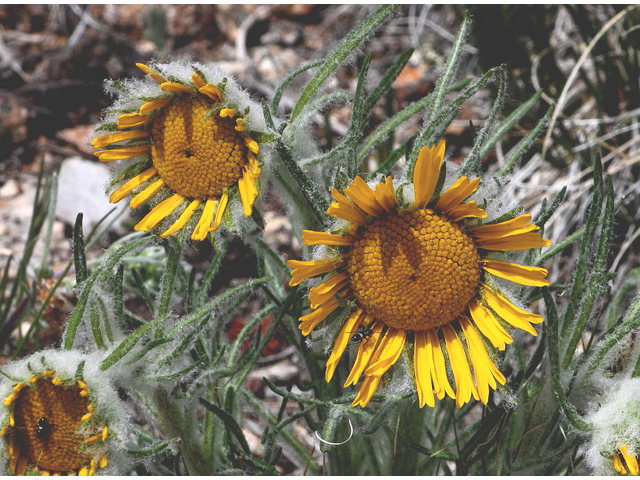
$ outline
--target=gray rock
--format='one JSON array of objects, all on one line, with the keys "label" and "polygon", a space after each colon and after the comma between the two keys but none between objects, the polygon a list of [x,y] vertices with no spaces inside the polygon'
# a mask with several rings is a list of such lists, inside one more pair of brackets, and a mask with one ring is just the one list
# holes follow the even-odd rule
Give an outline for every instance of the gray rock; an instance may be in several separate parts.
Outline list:
[{"label": "gray rock", "polygon": [[[56,212],[56,218],[73,226],[78,213],[83,212],[83,230],[86,235],[92,227],[114,208],[122,209],[126,208],[126,201],[116,205],[109,203],[105,190],[111,176],[109,168],[105,165],[83,159],[79,157],[70,157],[62,162],[59,176]],[[115,211],[112,215],[116,215]]]}]

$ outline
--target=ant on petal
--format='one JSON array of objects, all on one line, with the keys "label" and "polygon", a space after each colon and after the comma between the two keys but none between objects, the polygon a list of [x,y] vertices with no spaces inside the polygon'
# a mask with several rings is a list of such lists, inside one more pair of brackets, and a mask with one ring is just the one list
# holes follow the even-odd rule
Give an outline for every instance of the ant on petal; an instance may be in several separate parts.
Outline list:
[{"label": "ant on petal", "polygon": [[[373,334],[374,332],[370,328],[366,327],[361,331],[356,331],[353,335],[351,339],[350,343],[360,343],[364,341],[364,340],[368,340]],[[353,332],[348,332],[351,333]]]}]

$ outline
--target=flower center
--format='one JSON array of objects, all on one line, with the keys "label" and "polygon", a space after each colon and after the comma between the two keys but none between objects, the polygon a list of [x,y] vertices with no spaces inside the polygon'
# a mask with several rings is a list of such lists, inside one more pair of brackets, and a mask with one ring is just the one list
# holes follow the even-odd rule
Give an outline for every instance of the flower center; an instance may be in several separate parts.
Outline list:
[{"label": "flower center", "polygon": [[221,195],[225,188],[233,184],[242,176],[242,168],[246,162],[244,138],[242,133],[235,130],[236,122],[228,117],[220,117],[216,112],[208,116],[213,104],[202,96],[195,97],[183,96],[161,111],[160,115],[154,119],[151,134],[151,150],[153,163],[160,176],[172,190],[185,197],[202,198]]},{"label": "flower center", "polygon": [[81,450],[85,437],[75,432],[82,423],[82,417],[87,413],[88,399],[80,395],[80,389],[76,387],[56,386],[49,382],[39,379],[33,387],[24,388],[15,402],[14,413],[15,419],[14,442],[31,465],[36,466],[42,470],[48,470],[58,472],[67,472],[78,469],[89,463],[91,459]]},{"label": "flower center", "polygon": [[480,276],[479,262],[480,258],[475,245],[461,227],[429,209],[421,209],[416,211],[400,213],[373,221],[353,246],[346,264],[355,296],[368,314],[391,327],[412,330],[424,330],[446,324],[456,319],[465,309],[468,303],[475,294]]}]

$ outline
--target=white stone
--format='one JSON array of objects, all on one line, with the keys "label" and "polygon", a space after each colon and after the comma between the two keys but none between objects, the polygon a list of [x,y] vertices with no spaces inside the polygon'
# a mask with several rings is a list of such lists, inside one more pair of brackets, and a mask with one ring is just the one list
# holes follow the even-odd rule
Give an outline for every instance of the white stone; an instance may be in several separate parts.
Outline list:
[{"label": "white stone", "polygon": [[[71,157],[63,161],[59,174],[56,210],[56,218],[71,225],[75,224],[78,213],[83,212],[83,227],[84,235],[88,234],[89,230],[114,208],[126,208],[126,202],[116,205],[109,203],[105,190],[111,176],[108,166],[76,157]],[[112,215],[116,215],[115,211]]]}]

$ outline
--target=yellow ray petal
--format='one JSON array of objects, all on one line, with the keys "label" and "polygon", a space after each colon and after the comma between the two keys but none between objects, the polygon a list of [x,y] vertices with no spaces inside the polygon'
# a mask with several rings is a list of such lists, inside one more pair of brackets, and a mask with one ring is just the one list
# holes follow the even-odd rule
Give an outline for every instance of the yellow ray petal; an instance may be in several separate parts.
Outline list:
[{"label": "yellow ray petal", "polygon": [[548,272],[546,269],[537,267],[521,265],[490,259],[483,259],[481,262],[484,270],[498,277],[524,285],[533,286],[546,286],[551,283],[545,278]]},{"label": "yellow ray petal", "polygon": [[244,124],[244,119],[240,118],[237,118],[236,121],[235,131],[243,132],[245,131]]},{"label": "yellow ray petal", "polygon": [[110,195],[109,201],[112,203],[117,203],[128,195],[137,187],[141,185],[155,175],[157,171],[153,166],[138,175],[132,178],[117,189]]},{"label": "yellow ray petal", "polygon": [[150,132],[147,130],[133,130],[129,131],[112,133],[100,136],[95,138],[91,143],[92,147],[95,149],[99,149],[109,145],[123,141],[138,139],[148,137]]},{"label": "yellow ray petal", "polygon": [[181,204],[184,199],[184,197],[178,194],[174,194],[157,205],[134,227],[134,230],[139,231],[147,231],[152,228],[169,215]]},{"label": "yellow ray petal", "polygon": [[355,332],[356,332],[365,317],[363,310],[361,308],[357,308],[350,316],[344,324],[335,340],[331,355],[327,361],[326,366],[325,379],[328,383],[333,375],[341,357]]},{"label": "yellow ray petal", "polygon": [[149,118],[145,115],[142,115],[138,113],[126,113],[119,116],[117,122],[117,128],[122,129],[136,127],[151,123],[154,119]]},{"label": "yellow ray petal", "polygon": [[176,94],[187,93],[193,93],[192,89],[180,83],[176,82],[165,82],[161,84],[161,90],[164,92],[171,92]]},{"label": "yellow ray petal", "polygon": [[220,198],[218,204],[213,224],[208,229],[209,232],[217,230],[221,224],[223,215],[226,209],[228,202],[228,198],[229,198],[227,193],[223,193]]},{"label": "yellow ray petal", "polygon": [[202,213],[191,236],[192,240],[202,241],[206,239],[208,233],[208,229],[212,222],[216,206],[218,202],[216,199],[208,198],[206,202]]},{"label": "yellow ray petal", "polygon": [[343,273],[334,276],[316,287],[310,289],[308,297],[312,309],[316,308],[349,284],[349,277]]},{"label": "yellow ray petal", "polygon": [[216,102],[221,102],[223,99],[223,94],[221,90],[217,87],[211,84],[208,84],[204,86],[199,88],[198,89],[200,93],[207,96]]},{"label": "yellow ray petal", "polygon": [[328,215],[343,219],[354,224],[362,226],[366,225],[367,221],[366,214],[361,210],[346,197],[341,194],[337,189],[333,188],[332,191],[332,195],[336,202],[332,202],[327,211]]},{"label": "yellow ray petal", "polygon": [[353,183],[344,189],[344,194],[356,205],[367,214],[378,217],[385,211],[383,207],[379,205],[376,200],[374,191],[369,186],[361,177],[356,176]]},{"label": "yellow ray petal", "polygon": [[165,82],[164,78],[149,67],[147,65],[140,63],[136,63],[136,66],[146,74],[148,75],[157,82],[161,84]]},{"label": "yellow ray petal", "polygon": [[149,153],[151,149],[149,144],[139,145],[134,146],[94,152],[94,155],[98,156],[100,161],[105,162],[127,159],[132,158],[144,154]]},{"label": "yellow ray petal", "polygon": [[449,357],[450,365],[453,372],[456,386],[456,408],[459,408],[470,400],[472,393],[475,399],[479,399],[478,393],[474,383],[469,364],[462,342],[453,328],[449,323],[441,327],[444,334],[446,346]]},{"label": "yellow ray petal", "polygon": [[379,183],[375,188],[375,196],[377,203],[383,207],[388,213],[395,211],[399,206],[397,199],[395,195],[395,190],[393,184],[393,180],[390,176],[386,178],[385,183]]},{"label": "yellow ray petal", "polygon": [[322,259],[309,261],[289,260],[286,264],[293,269],[291,273],[291,279],[289,285],[292,286],[298,285],[301,281],[336,269],[342,262],[342,260],[331,258]]},{"label": "yellow ray petal", "polygon": [[192,81],[194,85],[194,87],[198,89],[198,90],[206,85],[205,81],[202,78],[199,74],[195,73],[192,77]]},{"label": "yellow ray petal", "polygon": [[515,236],[525,234],[531,232],[535,232],[540,229],[534,224],[530,224],[519,228],[520,229],[508,231],[504,230],[500,231],[482,230],[483,227],[478,227],[470,230],[473,237],[478,241],[487,240],[491,240],[508,239]]},{"label": "yellow ray petal", "polygon": [[302,230],[302,236],[304,245],[331,245],[348,246],[352,245],[355,240],[353,237],[347,236],[340,234],[333,234],[325,232],[319,232],[308,230]]},{"label": "yellow ray petal", "polygon": [[161,179],[158,180],[144,189],[144,190],[133,197],[130,202],[130,208],[135,209],[144,203],[157,193],[166,183]]},{"label": "yellow ray petal", "polygon": [[247,152],[247,158],[249,161],[253,175],[257,178],[260,176],[260,168],[259,163],[255,156],[251,152]]},{"label": "yellow ray petal", "polygon": [[180,216],[171,226],[171,227],[161,234],[161,238],[166,238],[171,235],[179,231],[184,227],[191,217],[194,211],[200,204],[200,200],[196,199],[191,202],[185,209]]},{"label": "yellow ray petal", "polygon": [[476,325],[481,332],[491,343],[495,347],[502,351],[506,350],[504,345],[513,343],[513,339],[493,315],[490,310],[483,306],[474,298],[469,303],[469,311]]},{"label": "yellow ray petal", "polygon": [[310,289],[310,294],[324,295],[329,292],[334,290],[336,285],[343,282],[344,280],[348,280],[350,278],[346,272],[341,272],[329,278],[322,283]]},{"label": "yellow ray petal", "polygon": [[244,135],[244,142],[247,148],[254,154],[258,154],[260,150],[259,147],[258,143],[253,139],[247,135]]},{"label": "yellow ray petal", "polygon": [[622,443],[619,448],[620,451],[623,457],[631,475],[634,476],[639,476],[640,472],[639,466],[635,455],[631,454],[628,449],[626,444]]},{"label": "yellow ray petal", "polygon": [[361,407],[365,407],[368,404],[376,390],[380,382],[381,377],[377,376],[367,376],[363,381],[353,402],[352,402],[351,406],[355,406],[360,405]]},{"label": "yellow ray petal", "polygon": [[434,208],[447,214],[458,206],[476,190],[481,180],[477,178],[471,181],[465,176],[459,178],[456,182],[443,193]]},{"label": "yellow ray petal", "polygon": [[445,393],[455,400],[456,396],[448,380],[445,361],[439,340],[435,331],[430,329],[426,331],[427,348],[430,349],[434,367],[434,392],[440,400],[443,398]]},{"label": "yellow ray petal", "polygon": [[426,404],[431,407],[435,406],[433,381],[434,373],[433,358],[431,350],[427,345],[426,335],[424,331],[416,331],[414,343],[414,362],[416,385],[420,409]]},{"label": "yellow ray petal", "polygon": [[540,229],[535,225],[528,225],[532,218],[530,214],[523,214],[510,220],[494,224],[486,225],[470,228],[469,230],[475,234],[477,231],[478,237],[485,233],[487,237],[499,237],[515,233],[522,233]]},{"label": "yellow ray petal", "polygon": [[385,337],[376,351],[376,355],[372,359],[370,364],[364,372],[364,376],[382,376],[397,360],[402,352],[405,343],[406,333],[406,329],[400,329],[390,328]]},{"label": "yellow ray petal", "polygon": [[257,196],[257,189],[255,185],[253,175],[244,167],[242,177],[238,181],[238,187],[243,207],[243,212],[245,217],[251,217],[253,205]]},{"label": "yellow ray petal", "polygon": [[298,328],[301,330],[303,335],[306,336],[322,321],[336,309],[339,305],[338,301],[334,298],[330,298],[329,300],[312,312],[299,318],[300,324]]},{"label": "yellow ray petal", "polygon": [[154,110],[165,107],[171,104],[172,100],[171,98],[157,98],[148,102],[144,104],[140,107],[139,112],[142,115],[146,115]]},{"label": "yellow ray petal", "polygon": [[535,248],[541,248],[549,246],[553,243],[550,240],[542,238],[537,232],[528,232],[500,238],[480,240],[476,238],[475,234],[471,234],[477,247],[494,251],[520,251]]},{"label": "yellow ray petal", "polygon": [[474,372],[479,396],[481,401],[486,405],[488,400],[489,392],[489,387],[495,390],[497,386],[496,380],[501,384],[505,385],[506,381],[504,376],[499,370],[489,356],[480,337],[471,323],[467,318],[461,317],[459,320],[465,335]]},{"label": "yellow ray petal", "polygon": [[369,325],[372,332],[371,336],[360,343],[354,364],[344,385],[346,387],[351,384],[356,384],[365,368],[366,368],[374,352],[384,326],[383,322],[376,322],[373,326]]},{"label": "yellow ray petal", "polygon": [[539,315],[534,314],[521,309],[513,304],[505,298],[496,294],[489,288],[485,284],[484,289],[483,297],[491,309],[492,309],[506,322],[517,328],[524,330],[537,337],[537,333],[530,324],[537,324],[543,322],[544,318]]},{"label": "yellow ray petal", "polygon": [[615,454],[613,455],[613,459],[614,469],[619,473],[622,475],[627,475],[628,473],[624,467],[620,458],[620,454]]},{"label": "yellow ray petal", "polygon": [[237,113],[235,109],[229,108],[222,108],[219,113],[219,116],[223,118],[227,117],[231,118],[235,117]]},{"label": "yellow ray petal", "polygon": [[431,199],[435,190],[440,172],[445,149],[445,143],[443,139],[438,145],[430,148],[423,146],[420,151],[414,168],[413,181],[415,196],[414,204],[419,208],[425,208],[428,203]]},{"label": "yellow ray petal", "polygon": [[476,201],[471,201],[466,203],[462,203],[456,207],[449,210],[447,215],[449,219],[453,222],[457,222],[462,219],[470,217],[479,218],[486,218],[488,215],[484,210],[478,207]]}]

